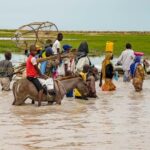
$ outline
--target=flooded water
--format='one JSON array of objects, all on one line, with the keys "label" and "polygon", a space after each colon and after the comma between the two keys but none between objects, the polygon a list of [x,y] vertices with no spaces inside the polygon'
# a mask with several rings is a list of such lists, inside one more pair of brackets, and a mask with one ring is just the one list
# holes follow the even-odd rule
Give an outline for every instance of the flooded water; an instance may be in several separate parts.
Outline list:
[{"label": "flooded water", "polygon": [[7,150],[11,149],[16,150],[51,150],[49,149],[58,150],[131,150],[149,150],[150,144],[150,93],[149,95],[150,87],[150,81],[148,78],[144,83],[144,90],[140,93],[136,93],[130,83],[123,83],[121,78],[116,82],[117,90],[113,92],[102,92],[97,85],[97,89],[98,99],[91,99],[87,101],[79,100],[72,98],[71,99],[65,98],[64,99],[61,106],[56,105],[48,106],[45,102],[42,107],[37,107],[37,104],[31,105],[29,99],[24,106],[12,106],[13,97],[12,92],[0,92],[0,150]]},{"label": "flooded water", "polygon": [[[0,150],[52,150],[122,150],[149,150],[150,144],[150,93],[149,95],[150,87],[150,78],[145,80],[142,92],[136,93],[131,83],[123,83],[121,77],[119,81],[115,81],[117,88],[117,90],[113,92],[102,92],[99,88],[97,82],[97,91],[98,99],[90,99],[86,101],[81,100],[64,98],[61,106],[55,105],[49,106],[43,102],[41,107],[37,107],[38,104],[32,105],[29,99],[24,106],[12,106],[13,98],[12,91],[8,92],[2,92],[0,89]],[[13,55],[13,63],[16,64],[24,60],[23,56]],[[98,64],[101,62],[101,58],[97,58],[92,60],[93,63]]]}]

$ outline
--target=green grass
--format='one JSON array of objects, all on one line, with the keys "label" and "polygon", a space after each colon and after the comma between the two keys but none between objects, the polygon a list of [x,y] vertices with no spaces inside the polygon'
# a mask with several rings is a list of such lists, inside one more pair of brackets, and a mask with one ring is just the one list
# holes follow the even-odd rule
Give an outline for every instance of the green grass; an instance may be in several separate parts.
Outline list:
[{"label": "green grass", "polygon": [[4,30],[0,29],[0,37],[13,37],[15,32],[15,30]]},{"label": "green grass", "polygon": [[0,53],[2,53],[6,51],[16,52],[20,52],[20,51],[16,46],[14,42],[9,40],[6,41],[0,40]]},{"label": "green grass", "polygon": [[106,42],[109,41],[115,42],[114,43],[114,53],[115,55],[119,55],[121,52],[121,51],[125,49],[125,44],[128,42],[132,44],[134,50],[137,51],[141,51],[145,53],[146,55],[150,55],[150,34],[141,34],[135,33],[129,34],[115,33],[103,34],[105,33],[99,34],[92,34],[89,33],[85,34],[65,34],[64,37],[70,39],[77,39],[79,40],[69,41],[65,41],[64,39],[63,43],[67,43],[71,44],[74,48],[77,48],[81,41],[85,40],[88,42],[90,51],[91,52],[97,51],[100,55],[105,51]]},{"label": "green grass", "polygon": [[[78,48],[79,45],[81,41],[87,41],[89,45],[90,53],[96,52],[97,55],[102,55],[102,54],[105,50],[106,43],[107,41],[111,41],[114,42],[114,53],[116,56],[120,55],[121,51],[125,49],[125,44],[128,42],[132,44],[134,50],[144,52],[146,56],[147,55],[150,56],[150,33],[140,33],[136,32],[126,33],[112,32],[114,33],[105,32],[107,33],[85,32],[63,32],[64,36],[64,40],[62,41],[62,45],[65,44],[69,44],[73,46],[73,48]],[[21,50],[17,48],[14,42],[10,41],[0,41],[0,52],[3,52],[7,50],[11,50],[13,52],[18,52]],[[0,30],[0,37],[12,37],[14,34],[15,30]]]}]

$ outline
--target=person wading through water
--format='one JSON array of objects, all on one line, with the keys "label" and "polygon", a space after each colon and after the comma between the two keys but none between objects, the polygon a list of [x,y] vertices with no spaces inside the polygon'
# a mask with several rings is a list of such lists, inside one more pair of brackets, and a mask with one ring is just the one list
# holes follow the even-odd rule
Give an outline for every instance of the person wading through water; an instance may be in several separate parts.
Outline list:
[{"label": "person wading through water", "polygon": [[122,66],[124,73],[123,81],[126,82],[130,82],[130,66],[133,62],[135,57],[134,52],[132,49],[132,45],[129,43],[127,43],[126,46],[126,50],[123,51],[118,59],[116,66],[117,65],[123,64],[122,65]]},{"label": "person wading through water", "polygon": [[133,63],[131,64],[130,69],[130,73],[133,80],[133,85],[136,91],[137,92],[138,92],[142,91],[143,83],[145,76],[144,69],[141,63],[141,58],[143,55],[143,53],[139,54],[140,53],[135,53],[135,59]]},{"label": "person wading through water", "polygon": [[10,83],[12,79],[14,70],[12,64],[11,60],[10,62],[12,56],[11,53],[12,52],[5,52],[5,60],[0,61],[0,81],[2,88],[2,90],[7,91],[11,90],[10,89]]},{"label": "person wading through water", "polygon": [[[116,86],[113,84],[112,79],[113,81],[114,71],[113,66],[111,62],[111,61],[113,58],[113,54],[108,52],[107,54],[106,52],[105,58],[102,63],[102,68],[100,80],[99,86],[102,87],[103,92],[104,91],[112,91],[116,90]],[[104,80],[104,84],[102,84],[102,80]]]}]

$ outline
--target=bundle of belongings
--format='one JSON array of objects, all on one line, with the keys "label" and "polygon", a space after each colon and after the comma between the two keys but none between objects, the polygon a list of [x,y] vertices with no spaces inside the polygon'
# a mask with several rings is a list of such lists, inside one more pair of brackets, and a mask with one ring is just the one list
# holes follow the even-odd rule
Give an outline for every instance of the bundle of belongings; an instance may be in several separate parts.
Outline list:
[{"label": "bundle of belongings", "polygon": [[45,80],[46,79],[38,78],[43,87],[45,95],[46,94],[55,95],[54,85],[54,81],[53,78],[49,78]]}]

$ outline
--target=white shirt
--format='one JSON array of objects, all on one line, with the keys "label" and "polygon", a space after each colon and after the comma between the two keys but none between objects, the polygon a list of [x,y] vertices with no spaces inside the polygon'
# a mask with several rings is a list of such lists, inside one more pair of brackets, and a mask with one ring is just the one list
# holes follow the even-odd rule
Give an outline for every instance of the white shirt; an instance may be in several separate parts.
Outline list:
[{"label": "white shirt", "polygon": [[118,62],[122,64],[122,67],[124,71],[128,70],[129,72],[130,68],[130,67],[133,62],[135,57],[134,52],[132,49],[127,49],[123,51],[118,60]]},{"label": "white shirt", "polygon": [[64,59],[64,65],[67,64],[68,66],[68,70],[74,73],[75,71],[75,62],[73,58],[72,60],[68,58],[66,59]]},{"label": "white shirt", "polygon": [[61,45],[59,40],[56,40],[53,45],[52,49],[54,54],[57,54],[57,49],[61,49]]},{"label": "white shirt", "polygon": [[85,57],[80,58],[77,64],[76,65],[76,71],[79,72],[83,71],[83,66],[87,64],[89,65],[90,63],[88,57],[87,56]]},{"label": "white shirt", "polygon": [[33,57],[31,58],[31,62],[33,65],[37,65],[37,61],[35,57]]}]

